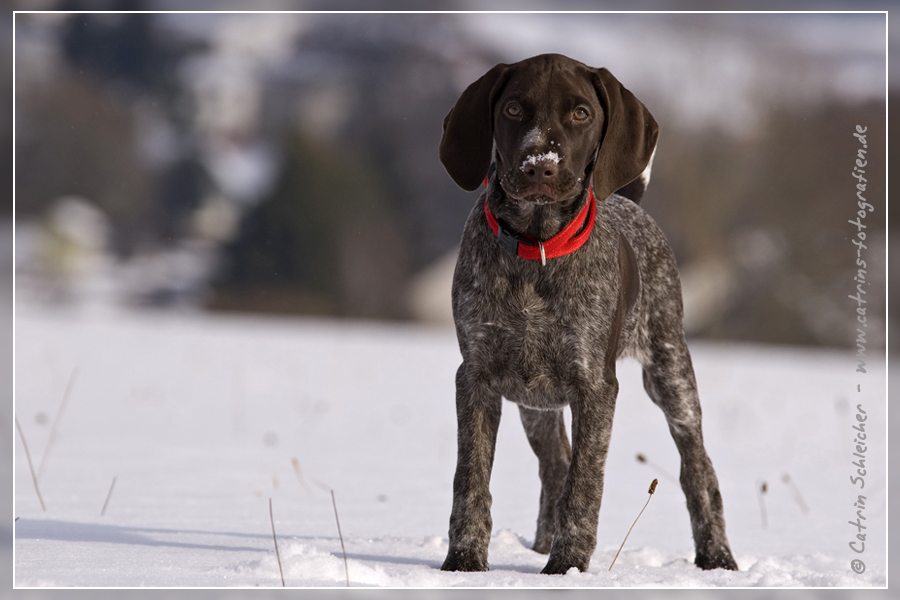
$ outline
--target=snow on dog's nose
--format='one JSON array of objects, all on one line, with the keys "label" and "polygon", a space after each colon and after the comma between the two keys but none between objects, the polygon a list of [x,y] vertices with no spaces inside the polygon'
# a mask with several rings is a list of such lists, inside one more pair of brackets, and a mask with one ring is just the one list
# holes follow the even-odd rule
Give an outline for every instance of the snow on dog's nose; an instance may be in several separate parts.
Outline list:
[{"label": "snow on dog's nose", "polygon": [[529,155],[523,162],[520,169],[525,175],[526,179],[530,183],[550,183],[558,175],[558,165],[561,159],[556,152],[551,151],[538,155]]}]

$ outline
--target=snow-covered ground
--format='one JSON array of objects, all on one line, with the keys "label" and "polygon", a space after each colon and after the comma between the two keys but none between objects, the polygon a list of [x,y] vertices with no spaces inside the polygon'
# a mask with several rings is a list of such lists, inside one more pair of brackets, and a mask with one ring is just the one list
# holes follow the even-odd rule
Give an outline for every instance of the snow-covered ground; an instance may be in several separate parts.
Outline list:
[{"label": "snow-covered ground", "polygon": [[[539,492],[536,463],[511,404],[505,403],[492,482],[494,530],[487,573],[445,573],[438,570],[445,554],[456,446],[453,379],[459,356],[452,330],[384,324],[130,312],[46,312],[20,305],[16,322],[16,411],[36,469],[47,512],[41,512],[20,438],[15,444],[15,583],[17,587],[52,586],[281,587],[267,505],[271,497],[286,586],[346,586],[330,490],[335,491],[351,586],[426,587],[753,587],[757,586],[862,587],[886,585],[886,424],[883,367],[873,361],[866,375],[854,373],[856,362],[849,352],[692,343],[704,412],[704,438],[721,483],[730,543],[742,571],[703,572],[692,566],[693,548],[683,494],[669,476],[679,473],[678,455],[661,414],[642,391],[639,366],[631,360],[619,363],[620,391],[599,524],[598,545],[588,572],[540,576],[546,558],[531,551]],[[851,483],[857,404],[867,414],[865,553],[857,555],[847,546],[856,537],[857,489]],[[653,477],[660,485],[611,571],[607,567],[645,500]],[[863,575],[850,570],[855,557],[866,563]],[[766,482],[764,525],[758,489]],[[101,512],[114,477],[116,482],[103,516]],[[70,383],[72,388],[62,412],[58,411]],[[809,507],[804,514],[796,491]],[[653,464],[638,463],[639,452]]]}]

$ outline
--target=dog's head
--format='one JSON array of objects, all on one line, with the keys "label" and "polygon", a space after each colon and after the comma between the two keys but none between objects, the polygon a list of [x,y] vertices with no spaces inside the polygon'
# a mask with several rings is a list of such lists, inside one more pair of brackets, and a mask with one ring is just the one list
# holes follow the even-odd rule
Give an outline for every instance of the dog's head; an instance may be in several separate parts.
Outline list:
[{"label": "dog's head", "polygon": [[641,192],[649,177],[649,169],[658,136],[657,123],[644,105],[607,70],[592,68],[561,55],[545,53],[513,64],[498,64],[465,90],[444,121],[440,158],[451,177],[463,189],[474,190],[483,182],[493,157],[496,162],[500,184],[507,196],[517,201],[546,204],[570,201],[579,197],[592,177],[595,196],[601,200],[639,178]]}]

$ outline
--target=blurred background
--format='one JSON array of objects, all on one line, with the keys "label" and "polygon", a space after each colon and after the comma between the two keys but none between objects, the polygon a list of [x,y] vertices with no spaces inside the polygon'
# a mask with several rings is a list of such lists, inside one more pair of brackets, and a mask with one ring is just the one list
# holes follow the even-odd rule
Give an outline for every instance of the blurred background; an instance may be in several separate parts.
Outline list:
[{"label": "blurred background", "polygon": [[[851,172],[858,144],[852,133],[857,124],[868,126],[870,183],[865,196],[876,208],[867,218],[871,288],[884,291],[886,262],[884,164],[885,100],[895,107],[898,88],[887,86],[884,15],[839,14],[720,14],[490,15],[462,14],[17,14],[3,13],[0,100],[9,112],[15,97],[15,237],[11,202],[0,212],[0,256],[5,274],[15,269],[17,306],[89,311],[142,309],[319,316],[450,324],[449,288],[460,232],[477,195],[457,189],[436,158],[442,120],[464,88],[497,62],[513,62],[541,52],[560,52],[593,66],[606,66],[643,101],[661,125],[652,183],[641,205],[659,222],[676,252],[683,279],[688,334],[694,338],[850,348],[855,337],[848,295],[856,272],[851,220],[857,208]],[[117,10],[117,2],[44,1],[14,4],[17,10]],[[881,293],[870,296],[870,348],[874,354],[885,342]],[[0,187],[13,189],[13,145],[0,148]],[[127,9],[178,10],[173,2],[146,0]],[[2,412],[4,436],[11,431],[12,406]],[[0,133],[12,138],[12,120],[0,120]],[[1,288],[12,299],[11,282],[4,276]],[[446,1],[441,8],[479,8]],[[11,546],[12,534],[4,528],[2,544]]]},{"label": "blurred background", "polygon": [[[849,346],[853,338],[844,295],[856,273],[849,220],[854,214],[855,124],[868,125],[871,148],[884,148],[885,42],[882,15],[508,15],[119,14],[19,14],[16,19],[16,265],[18,302],[71,307],[124,306],[449,322],[449,284],[462,225],[476,196],[457,189],[436,158],[443,118],[462,90],[494,64],[554,50],[595,66],[606,66],[645,103],[661,124],[659,151],[644,206],[666,231],[682,266],[689,336],[788,344]],[[876,176],[865,194],[877,208],[868,218],[872,285],[884,284],[884,182]],[[870,172],[884,174],[884,152],[869,155]]]}]

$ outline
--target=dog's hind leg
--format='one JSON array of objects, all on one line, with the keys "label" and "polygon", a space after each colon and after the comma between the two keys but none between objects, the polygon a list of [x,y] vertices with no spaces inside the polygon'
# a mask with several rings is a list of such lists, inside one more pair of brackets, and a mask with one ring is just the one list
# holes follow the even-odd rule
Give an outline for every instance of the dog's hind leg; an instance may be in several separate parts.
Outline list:
[{"label": "dog's hind leg", "polygon": [[537,522],[537,528],[533,550],[546,555],[550,552],[556,519],[556,503],[562,493],[572,454],[571,446],[566,434],[562,410],[536,410],[519,405],[520,417],[531,447],[538,459],[541,485],[540,506]]},{"label": "dog's hind leg", "polygon": [[730,550],[726,535],[722,500],[716,475],[704,446],[701,427],[701,412],[695,377],[689,352],[682,333],[678,332],[651,341],[652,346],[650,360],[644,365],[643,376],[644,387],[651,398],[663,411],[681,458],[680,482],[687,500],[696,552],[695,564],[703,569],[721,568],[733,570],[739,569]]}]

